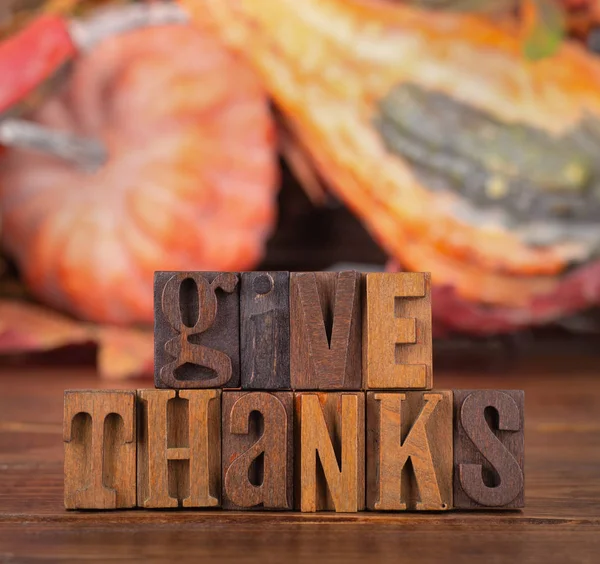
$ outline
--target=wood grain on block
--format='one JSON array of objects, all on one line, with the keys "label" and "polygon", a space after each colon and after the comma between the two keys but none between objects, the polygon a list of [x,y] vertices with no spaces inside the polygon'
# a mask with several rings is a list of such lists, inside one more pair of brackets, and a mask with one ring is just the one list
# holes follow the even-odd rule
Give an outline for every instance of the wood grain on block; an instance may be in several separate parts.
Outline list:
[{"label": "wood grain on block", "polygon": [[223,508],[228,509],[253,509],[280,510],[293,509],[293,392],[238,392],[230,391],[223,394],[222,413],[222,464]]},{"label": "wood grain on block", "polygon": [[138,390],[139,429],[138,434],[138,482],[137,486],[138,506],[150,508],[201,507],[218,507],[220,503],[221,428],[220,407],[221,390]]},{"label": "wood grain on block", "polygon": [[453,437],[452,432],[452,391],[432,391],[424,392],[414,391],[405,393],[367,392],[367,508],[378,511],[419,510],[447,510],[452,508]]},{"label": "wood grain on block", "polygon": [[290,280],[290,298],[291,376],[292,388],[300,390],[359,390],[362,386],[361,357],[361,333],[360,274],[354,271],[324,272],[292,273]]},{"label": "wood grain on block", "polygon": [[457,509],[515,509],[524,507],[524,392],[519,390],[454,390],[454,504]]},{"label": "wood grain on block", "polygon": [[338,512],[354,512],[364,509],[365,487],[365,467],[364,436],[365,430],[364,393],[305,392],[295,394],[295,416],[296,508],[303,512],[313,512],[323,510],[332,510]]},{"label": "wood grain on block", "polygon": [[367,389],[431,389],[433,384],[432,360],[431,282],[429,273],[368,273],[366,277],[365,288],[363,294],[363,369]]},{"label": "wood grain on block", "polygon": [[240,307],[241,373],[241,388],[248,389],[283,390],[290,389],[290,360],[289,355],[290,341],[289,272],[246,272],[241,274]]},{"label": "wood grain on block", "polygon": [[237,388],[240,383],[239,358],[239,277],[237,273],[203,272],[156,272],[154,282],[155,326],[155,385],[159,388]]},{"label": "wood grain on block", "polygon": [[64,418],[63,437],[65,445],[64,452],[64,504],[67,509],[110,509],[135,507],[136,501],[136,436],[135,391],[106,391],[72,390],[64,393]]}]

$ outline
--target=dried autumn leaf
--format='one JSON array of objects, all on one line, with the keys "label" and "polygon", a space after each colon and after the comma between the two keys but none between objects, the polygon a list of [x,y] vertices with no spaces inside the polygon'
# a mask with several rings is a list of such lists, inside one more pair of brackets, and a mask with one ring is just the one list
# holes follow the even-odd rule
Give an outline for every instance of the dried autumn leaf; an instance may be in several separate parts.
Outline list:
[{"label": "dried autumn leaf", "polygon": [[79,322],[41,306],[25,302],[1,299],[0,304],[0,355],[7,356],[53,350],[69,345],[97,343],[97,363],[99,375],[105,379],[120,380],[132,377],[149,376],[153,368],[153,336],[151,330],[125,328],[88,324]]}]

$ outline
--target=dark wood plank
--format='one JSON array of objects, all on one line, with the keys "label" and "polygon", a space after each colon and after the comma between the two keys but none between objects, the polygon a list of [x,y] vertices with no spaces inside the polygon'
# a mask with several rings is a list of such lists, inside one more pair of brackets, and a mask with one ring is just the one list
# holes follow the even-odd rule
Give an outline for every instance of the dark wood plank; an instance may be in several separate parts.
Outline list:
[{"label": "dark wood plank", "polygon": [[312,393],[304,392],[295,394],[295,414],[296,508],[303,512],[312,512],[326,510],[341,512],[355,512],[363,509],[365,500],[365,450],[364,446],[365,428],[364,393],[344,393],[328,392]]},{"label": "dark wood plank", "polygon": [[431,280],[430,273],[370,273],[365,276],[366,281],[363,296],[363,370],[366,387],[370,389],[431,389],[433,385],[432,354]]},{"label": "dark wood plank", "polygon": [[[452,554],[452,561],[472,562],[474,557],[492,563],[511,561],[522,563],[595,563],[600,549],[600,377],[600,357],[562,349],[554,342],[549,353],[523,358],[509,371],[490,373],[486,371],[435,372],[437,388],[489,388],[524,389],[527,396],[526,469],[526,506],[522,511],[344,513],[244,512],[212,510],[124,510],[104,512],[65,511],[63,503],[63,390],[71,388],[113,389],[116,383],[98,380],[91,368],[34,368],[16,365],[0,366],[0,557],[8,562],[54,561],[69,562],[106,562],[107,546],[114,561],[137,561],[141,548],[147,562],[217,560],[227,562],[260,562],[296,559],[322,563],[363,563],[372,559],[387,564],[402,562],[438,562]],[[148,383],[126,382],[121,387],[138,388]]]},{"label": "dark wood plank", "polygon": [[222,416],[222,455],[223,508],[232,510],[241,509],[288,510],[293,508],[293,392],[268,393],[264,392],[239,392],[229,391],[223,393]]},{"label": "dark wood plank", "polygon": [[154,282],[155,338],[155,385],[159,388],[216,388],[223,387],[236,388],[240,386],[239,354],[239,275],[235,273],[207,272],[156,272]]},{"label": "dark wood plank", "polygon": [[466,509],[508,509],[524,507],[524,392],[519,390],[502,391],[498,390],[454,390],[454,407],[455,417],[454,440],[454,507]]},{"label": "dark wood plank", "polygon": [[367,508],[378,511],[425,510],[442,511],[452,509],[453,467],[453,436],[452,429],[453,413],[452,392],[436,390],[429,392],[415,392],[395,393],[367,392]]},{"label": "dark wood plank", "polygon": [[290,352],[289,272],[246,272],[241,274],[240,309],[241,371],[241,388],[248,389],[283,390],[290,389]]},{"label": "dark wood plank", "polygon": [[291,380],[293,388],[299,390],[359,390],[362,385],[361,358],[361,336],[360,273],[353,271],[337,272],[292,273],[290,280],[290,294]]},{"label": "dark wood plank", "polygon": [[221,391],[216,389],[208,390],[144,390],[137,391],[139,417],[137,474],[138,506],[147,508],[216,507],[220,506],[221,434]]},{"label": "dark wood plank", "polygon": [[64,504],[67,509],[105,509],[128,508],[135,506],[136,470],[136,435],[135,392],[122,391],[70,390],[64,394],[64,495]]}]

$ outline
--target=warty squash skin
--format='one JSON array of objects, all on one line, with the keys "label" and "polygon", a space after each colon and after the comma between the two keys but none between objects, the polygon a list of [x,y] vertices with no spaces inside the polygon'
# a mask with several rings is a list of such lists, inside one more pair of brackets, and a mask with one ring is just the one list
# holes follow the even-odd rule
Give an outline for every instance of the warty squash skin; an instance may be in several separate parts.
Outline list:
[{"label": "warty squash skin", "polygon": [[276,216],[275,201],[278,182],[274,131],[265,93],[253,72],[206,29],[185,25],[167,25],[140,29],[106,39],[75,59],[70,78],[63,88],[28,117],[48,127],[101,139],[108,149],[109,159],[99,170],[86,171],[52,157],[16,149],[7,150],[0,162],[0,207],[3,247],[16,262],[33,293],[46,303],[84,319],[118,324],[149,323],[153,317],[153,271],[158,270],[250,270],[259,261]]},{"label": "warty squash skin", "polygon": [[[439,11],[433,12],[386,0],[182,0],[192,15],[211,19],[220,36],[254,65],[302,145],[329,186],[361,219],[384,248],[407,270],[432,271],[434,285],[452,290],[459,300],[507,311],[524,321],[519,326],[548,322],[566,312],[586,307],[600,300],[600,283],[576,284],[578,296],[564,298],[561,285],[578,269],[596,261],[600,244],[600,176],[595,160],[600,144],[600,63],[580,46],[565,42],[553,56],[535,62],[524,58],[520,31],[506,22],[496,23],[482,16]],[[538,316],[529,310],[531,304],[561,295],[561,305]],[[407,93],[412,93],[413,112],[403,111]],[[469,187],[466,180],[478,177],[473,172],[480,174],[481,184]],[[409,123],[420,103],[420,122]]]}]

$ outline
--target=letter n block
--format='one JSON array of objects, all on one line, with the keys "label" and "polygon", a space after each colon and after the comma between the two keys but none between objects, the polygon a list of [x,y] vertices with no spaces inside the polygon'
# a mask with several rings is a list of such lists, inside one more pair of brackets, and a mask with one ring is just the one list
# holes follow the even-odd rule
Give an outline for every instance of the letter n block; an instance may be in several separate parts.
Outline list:
[{"label": "letter n block", "polygon": [[239,319],[239,277],[237,273],[203,272],[156,272],[154,282],[155,338],[155,384],[157,388],[183,389],[188,388],[236,388],[240,386]]},{"label": "letter n block", "polygon": [[102,391],[81,390],[64,392],[64,444],[65,463],[64,504],[67,509],[113,509],[134,507],[136,503],[136,436],[135,391]]},{"label": "letter n block", "polygon": [[364,446],[365,428],[364,393],[342,393],[326,392],[314,393],[304,392],[295,394],[296,494],[296,508],[303,512],[313,512],[323,510],[330,510],[338,512],[354,512],[364,509],[365,493],[365,450]]},{"label": "letter n block", "polygon": [[251,509],[280,510],[293,509],[293,392],[242,392],[228,391],[223,393],[222,414],[222,445],[223,449],[222,464],[223,503],[224,509]]},{"label": "letter n block", "polygon": [[379,392],[367,392],[367,509],[378,511],[422,510],[447,510],[452,508],[453,437],[452,432],[452,391],[432,391],[399,393]]},{"label": "letter n block", "polygon": [[220,413],[221,390],[138,390],[139,431],[138,436],[138,477],[137,492],[138,506],[148,508],[203,507],[218,507],[220,503],[221,426]]},{"label": "letter n block", "polygon": [[524,392],[519,390],[502,391],[498,390],[454,390],[454,506],[459,509],[515,509],[524,507]]},{"label": "letter n block", "polygon": [[366,286],[363,298],[363,369],[367,389],[431,389],[433,384],[432,367],[432,334],[430,273],[368,273],[366,277]]},{"label": "letter n block", "polygon": [[360,289],[361,275],[353,270],[343,272],[322,272],[292,273],[290,280],[290,312],[291,326],[290,330],[291,378],[292,388],[298,390],[359,390],[362,386],[361,355],[361,320]]}]

